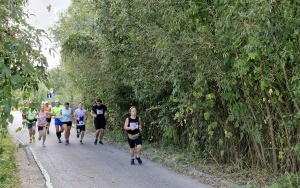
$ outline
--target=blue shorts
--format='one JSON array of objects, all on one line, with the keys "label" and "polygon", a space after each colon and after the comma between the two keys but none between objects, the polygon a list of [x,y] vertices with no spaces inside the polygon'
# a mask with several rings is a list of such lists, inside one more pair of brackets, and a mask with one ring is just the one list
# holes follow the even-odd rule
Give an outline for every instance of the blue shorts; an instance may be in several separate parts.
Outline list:
[{"label": "blue shorts", "polygon": [[54,121],[55,126],[62,126],[62,123],[60,119],[56,118],[55,119],[55,123]]}]

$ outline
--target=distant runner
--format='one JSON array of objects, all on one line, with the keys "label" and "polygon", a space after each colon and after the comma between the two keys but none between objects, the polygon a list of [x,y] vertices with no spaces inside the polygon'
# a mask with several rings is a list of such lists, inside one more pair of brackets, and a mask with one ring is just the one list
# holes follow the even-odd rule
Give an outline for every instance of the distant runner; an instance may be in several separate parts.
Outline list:
[{"label": "distant runner", "polygon": [[43,141],[42,146],[45,147],[46,147],[45,144],[46,138],[46,134],[48,122],[46,120],[47,114],[48,116],[47,112],[44,111],[44,106],[42,106],[41,109],[38,114],[38,128],[39,136],[38,140],[42,140],[40,139],[43,138]]},{"label": "distant runner", "polygon": [[49,134],[49,130],[51,123],[51,117],[50,112],[51,114],[51,107],[52,109],[51,105],[49,105],[48,101],[45,101],[44,104],[44,108],[45,112],[47,112],[46,120],[48,123],[47,130],[47,134]]},{"label": "distant runner", "polygon": [[84,136],[85,130],[86,121],[87,117],[87,112],[83,107],[82,103],[79,103],[78,105],[78,109],[75,110],[74,114],[75,120],[76,118],[76,122],[77,138],[81,137],[80,138],[80,143],[83,144],[82,140]]},{"label": "distant runner", "polygon": [[61,121],[63,125],[63,129],[65,130],[65,144],[68,145],[69,145],[70,130],[71,130],[72,126],[72,116],[73,116],[71,108],[70,109],[69,104],[70,103],[66,102],[64,107],[61,112]]},{"label": "distant runner", "polygon": [[62,123],[60,117],[61,119],[61,112],[64,107],[63,104],[62,106],[59,100],[56,100],[55,103],[55,107],[52,108],[51,112],[51,116],[54,116],[55,117],[54,122],[56,131],[56,135],[58,139],[58,142],[61,143],[61,134],[64,130],[63,131]]},{"label": "distant runner", "polygon": [[[124,125],[124,128],[127,132],[127,137],[130,148],[131,164],[132,165],[136,164],[135,163],[134,161],[136,159],[140,165],[141,163],[142,165],[142,161],[140,157],[141,156],[142,148],[142,144],[141,131],[142,129],[141,124],[142,124],[141,120],[137,115],[137,110],[135,106],[132,106],[129,111],[130,112],[130,116],[126,118]],[[135,146],[137,149],[137,154],[134,160]]]},{"label": "distant runner", "polygon": [[106,124],[105,113],[107,113],[107,107],[101,103],[103,102],[99,99],[96,100],[96,105],[92,107],[91,114],[94,118],[95,132],[95,139],[94,144],[97,145],[98,139],[99,137],[99,144],[103,144],[102,140],[104,135],[104,132]]},{"label": "distant runner", "polygon": [[35,142],[35,138],[36,124],[37,120],[36,118],[38,114],[38,113],[34,108],[31,103],[30,101],[29,103],[29,109],[25,110],[25,112],[21,112],[24,114],[22,114],[23,120],[26,124],[29,132],[29,139],[30,137],[29,141],[30,143]]},{"label": "distant runner", "polygon": [[35,138],[36,124],[37,120],[36,118],[38,114],[36,110],[34,108],[30,108],[26,114],[27,125],[29,133],[30,139],[29,143],[30,142],[31,143],[36,141]]}]

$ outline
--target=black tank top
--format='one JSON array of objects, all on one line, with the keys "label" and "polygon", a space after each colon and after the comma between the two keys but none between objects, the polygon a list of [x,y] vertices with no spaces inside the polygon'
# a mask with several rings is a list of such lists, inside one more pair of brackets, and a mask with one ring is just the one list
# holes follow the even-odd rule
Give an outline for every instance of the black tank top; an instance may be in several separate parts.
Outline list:
[{"label": "black tank top", "polygon": [[139,126],[140,128],[139,122],[139,118],[137,115],[135,119],[133,119],[130,117],[128,117],[129,120],[128,127],[135,127],[135,130],[131,131],[133,130],[127,130],[127,133],[133,135],[139,133],[140,133]]}]

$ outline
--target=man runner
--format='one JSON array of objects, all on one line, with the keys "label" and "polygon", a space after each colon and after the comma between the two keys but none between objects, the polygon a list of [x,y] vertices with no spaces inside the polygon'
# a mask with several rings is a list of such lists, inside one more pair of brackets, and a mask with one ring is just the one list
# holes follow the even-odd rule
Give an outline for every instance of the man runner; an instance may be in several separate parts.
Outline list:
[{"label": "man runner", "polygon": [[38,113],[32,105],[30,101],[29,103],[29,109],[25,112],[23,113],[24,117],[23,121],[26,123],[28,128],[30,139],[29,141],[30,143],[35,142],[35,138],[36,124],[37,120],[36,118],[38,114]]},{"label": "man runner", "polygon": [[94,144],[97,145],[98,139],[99,137],[99,144],[103,144],[102,140],[104,135],[104,132],[106,124],[105,114],[107,111],[107,107],[101,103],[103,102],[99,99],[96,100],[96,105],[92,107],[91,114],[94,118],[95,132],[95,139]]},{"label": "man runner", "polygon": [[51,112],[51,116],[54,116],[55,118],[55,123],[54,121],[56,132],[56,133],[58,140],[59,143],[62,143],[60,137],[61,139],[61,134],[64,130],[63,131],[62,123],[60,119],[61,115],[61,112],[64,107],[63,104],[62,106],[59,100],[56,100],[55,103],[55,107],[52,108]]}]

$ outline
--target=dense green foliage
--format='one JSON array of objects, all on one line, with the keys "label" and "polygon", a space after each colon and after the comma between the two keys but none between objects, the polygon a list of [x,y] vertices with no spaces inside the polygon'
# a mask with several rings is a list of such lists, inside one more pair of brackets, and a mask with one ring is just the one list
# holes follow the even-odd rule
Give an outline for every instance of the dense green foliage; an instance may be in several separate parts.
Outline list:
[{"label": "dense green foliage", "polygon": [[26,23],[27,13],[23,11],[24,5],[28,1],[20,0],[1,0],[0,5],[0,186],[5,185],[4,187],[15,187],[18,185],[15,181],[14,172],[15,174],[16,168],[13,158],[14,148],[12,145],[7,146],[7,126],[9,122],[12,122],[13,118],[10,113],[12,108],[18,109],[22,105],[22,101],[30,99],[34,93],[32,92],[38,89],[38,85],[40,81],[45,81],[46,77],[45,70],[47,65],[45,57],[41,53],[41,46],[39,37],[43,36],[43,31],[34,29],[34,28]]},{"label": "dense green foliage", "polygon": [[38,89],[38,83],[41,81],[45,81],[45,69],[47,65],[46,59],[41,53],[41,45],[39,37],[43,35],[43,31],[34,29],[33,27],[27,24],[25,20],[28,15],[23,10],[25,1],[19,0],[15,1],[6,0],[1,1],[0,8],[0,70],[0,122],[1,128],[6,129],[7,124],[7,120],[12,121],[12,117],[10,113],[12,107],[18,108],[21,99],[28,99],[32,91]]},{"label": "dense green foliage", "polygon": [[296,0],[291,1],[235,0],[228,1],[194,0],[88,0],[84,1],[74,1],[67,11],[61,15],[60,19],[53,31],[56,37],[62,43],[62,71],[67,78],[65,80],[76,93],[80,93],[83,101],[90,103],[97,97],[101,98],[110,110],[110,121],[114,131],[121,131],[124,118],[131,105],[137,105],[144,122],[144,139],[164,145],[175,145],[189,150],[191,155],[208,158],[224,163],[233,163],[242,168],[256,167],[267,168],[274,172],[299,172],[300,162],[300,145],[299,130],[300,110],[299,106],[300,96],[299,36],[300,30],[300,2]]}]

